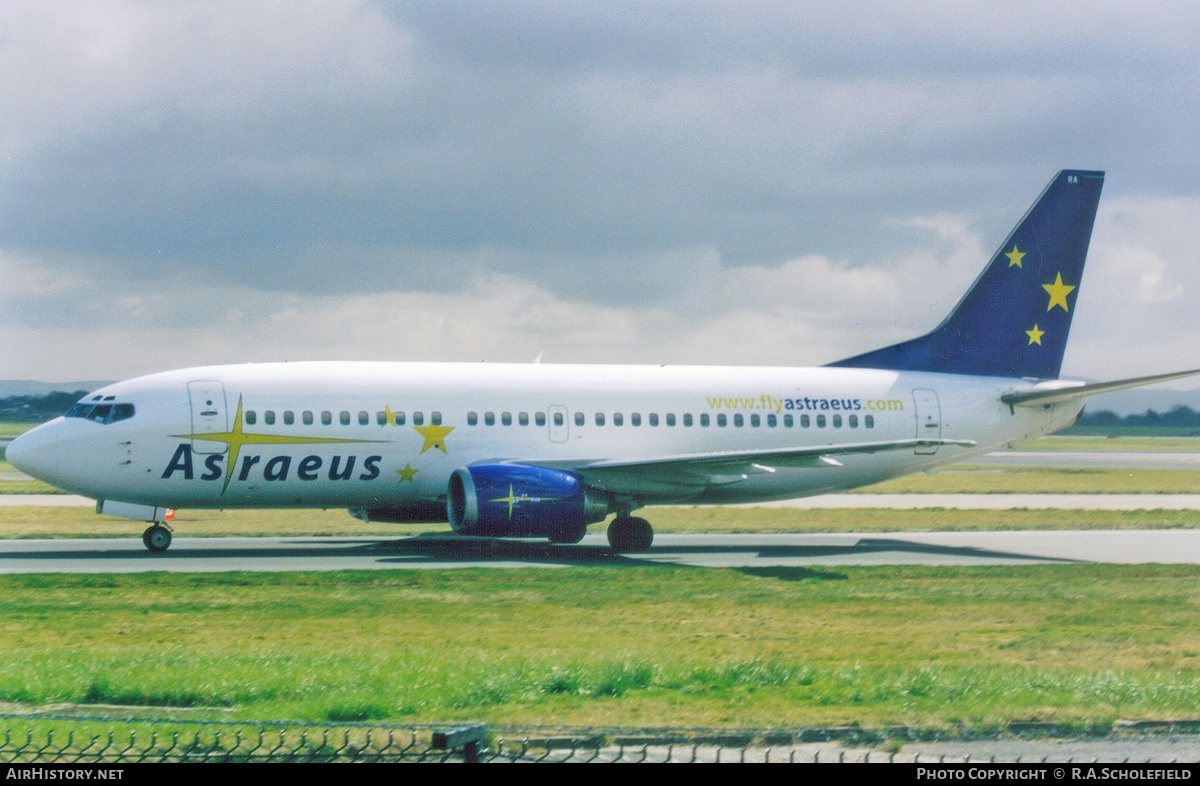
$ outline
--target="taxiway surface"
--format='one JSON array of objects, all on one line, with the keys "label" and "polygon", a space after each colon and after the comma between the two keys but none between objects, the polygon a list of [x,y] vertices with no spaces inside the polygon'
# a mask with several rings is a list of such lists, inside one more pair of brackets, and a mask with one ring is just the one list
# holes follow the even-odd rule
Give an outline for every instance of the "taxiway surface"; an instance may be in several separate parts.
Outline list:
[{"label": "taxiway surface", "polygon": [[11,540],[0,543],[0,573],[79,573],[279,571],[362,569],[485,567],[494,568],[664,564],[747,569],[811,569],[849,565],[1021,565],[1057,563],[1200,563],[1200,533],[1194,530],[1082,531],[1053,531],[708,535],[662,534],[649,553],[614,556],[601,535],[590,535],[579,545],[553,545],[544,541],[492,540],[439,535],[397,537],[178,538],[167,553],[149,553],[138,539]]}]

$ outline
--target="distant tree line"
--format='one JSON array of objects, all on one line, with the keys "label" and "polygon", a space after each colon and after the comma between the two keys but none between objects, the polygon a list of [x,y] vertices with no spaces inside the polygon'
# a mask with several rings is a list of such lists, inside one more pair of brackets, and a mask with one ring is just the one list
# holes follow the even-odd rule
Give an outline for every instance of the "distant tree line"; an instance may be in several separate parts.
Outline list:
[{"label": "distant tree line", "polygon": [[1098,428],[1115,426],[1134,427],[1200,427],[1200,413],[1184,405],[1179,405],[1164,413],[1159,413],[1154,410],[1149,410],[1141,414],[1133,414],[1122,417],[1109,410],[1105,410],[1092,413],[1085,412],[1076,424],[1081,427]]},{"label": "distant tree line", "polygon": [[8,421],[43,422],[63,414],[77,401],[88,393],[84,389],[73,392],[55,392],[40,396],[13,396],[0,399],[0,420]]}]

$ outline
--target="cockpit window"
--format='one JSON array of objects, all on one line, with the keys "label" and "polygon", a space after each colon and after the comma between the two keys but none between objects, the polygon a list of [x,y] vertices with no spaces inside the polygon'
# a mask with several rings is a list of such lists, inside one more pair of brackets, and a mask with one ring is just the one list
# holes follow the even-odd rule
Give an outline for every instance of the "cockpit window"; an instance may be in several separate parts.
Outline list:
[{"label": "cockpit window", "polygon": [[89,403],[79,402],[72,406],[64,416],[70,418],[81,418],[104,424],[132,418],[135,413],[134,405],[126,403],[116,404],[102,404],[98,405]]}]

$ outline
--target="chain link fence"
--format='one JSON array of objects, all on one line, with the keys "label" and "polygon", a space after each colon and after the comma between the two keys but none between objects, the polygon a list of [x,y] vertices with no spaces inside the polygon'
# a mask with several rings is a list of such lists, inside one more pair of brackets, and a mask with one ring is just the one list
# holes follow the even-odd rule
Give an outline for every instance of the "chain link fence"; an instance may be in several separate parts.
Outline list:
[{"label": "chain link fence", "polygon": [[[937,763],[1004,761],[1032,762],[1129,760],[1134,761],[1200,761],[1200,724],[1127,724],[1097,732],[1047,724],[1026,724],[987,734],[896,728],[873,730],[855,727],[789,730],[702,729],[640,729],[407,724],[353,724],[337,725],[63,716],[44,714],[0,714],[0,721],[8,724],[0,734],[0,764],[44,763],[96,765],[153,762],[265,762],[276,763],[337,762],[871,762]],[[100,724],[111,724],[104,732],[94,730]]]}]

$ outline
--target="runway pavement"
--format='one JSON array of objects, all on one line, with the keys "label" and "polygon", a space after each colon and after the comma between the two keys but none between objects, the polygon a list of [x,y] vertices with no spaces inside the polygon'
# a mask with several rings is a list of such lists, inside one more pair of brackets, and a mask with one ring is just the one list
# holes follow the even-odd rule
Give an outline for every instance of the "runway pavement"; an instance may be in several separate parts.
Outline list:
[{"label": "runway pavement", "polygon": [[649,553],[634,555],[613,555],[602,536],[590,536],[574,547],[530,540],[492,540],[445,535],[401,537],[180,538],[164,553],[147,552],[139,539],[16,540],[0,542],[0,573],[91,573],[263,571],[481,567],[500,568],[533,567],[562,568],[586,565],[647,566],[657,564],[769,570],[811,570],[850,565],[1012,565],[1092,563],[1200,563],[1200,532],[1192,530],[1151,531],[1036,531],[839,534],[729,535],[659,535]]}]

